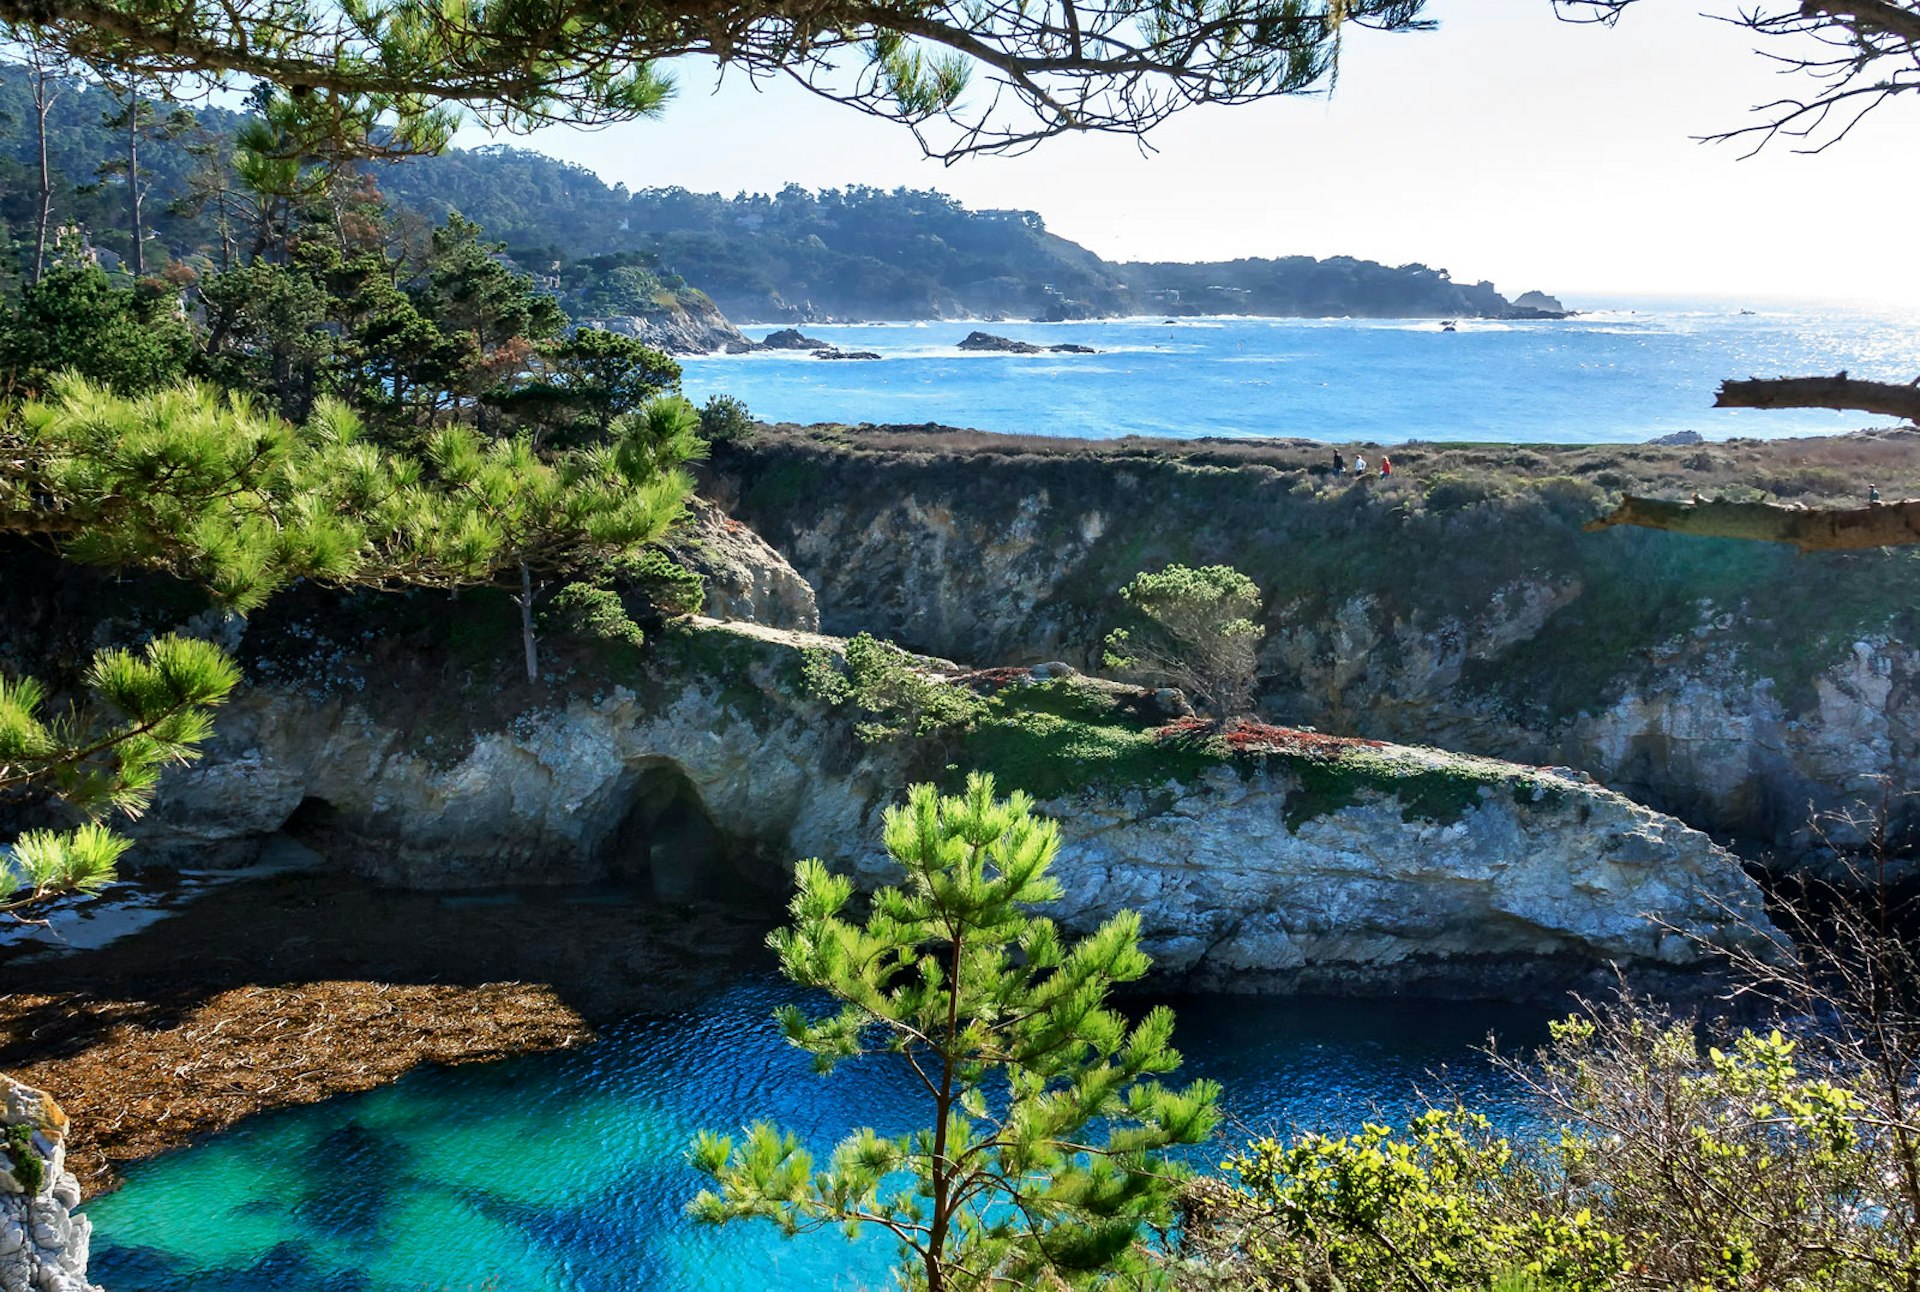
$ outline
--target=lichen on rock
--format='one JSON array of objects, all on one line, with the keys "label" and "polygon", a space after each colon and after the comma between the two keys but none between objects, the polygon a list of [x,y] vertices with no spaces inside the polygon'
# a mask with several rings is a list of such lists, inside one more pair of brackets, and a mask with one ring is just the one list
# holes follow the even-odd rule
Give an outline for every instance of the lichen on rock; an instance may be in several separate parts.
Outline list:
[{"label": "lichen on rock", "polygon": [[86,1216],[73,1214],[80,1201],[79,1182],[64,1166],[68,1118],[49,1095],[0,1074],[0,1132],[4,1132],[5,1164],[0,1169],[0,1292],[101,1292],[86,1279],[92,1226]]}]

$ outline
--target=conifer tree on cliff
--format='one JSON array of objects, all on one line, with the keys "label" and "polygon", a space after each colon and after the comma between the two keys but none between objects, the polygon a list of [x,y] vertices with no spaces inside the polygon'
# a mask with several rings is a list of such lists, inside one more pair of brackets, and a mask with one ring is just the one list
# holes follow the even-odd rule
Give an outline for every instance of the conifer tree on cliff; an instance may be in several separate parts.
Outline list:
[{"label": "conifer tree on cliff", "polygon": [[[677,518],[688,484],[677,463],[699,443],[689,435],[657,444],[640,426],[615,445],[544,461],[512,441],[481,447],[449,430],[430,458],[416,457],[370,443],[345,405],[324,399],[304,425],[282,421],[242,397],[186,385],[128,397],[70,374],[54,380],[48,397],[0,409],[0,536],[41,543],[82,564],[161,571],[198,584],[230,612],[251,611],[296,578],[338,587],[458,587],[492,582],[504,570],[524,580],[530,563],[561,571],[637,553]],[[137,651],[103,650],[81,680],[91,702],[63,708],[35,679],[0,675],[0,800],[58,801],[87,819],[72,830],[27,830],[0,853],[0,912],[103,886],[128,844],[105,827],[105,817],[140,812],[167,766],[191,760],[210,731],[210,713],[239,679],[232,661],[208,642],[165,635]],[[696,415],[676,407],[668,421],[679,428]]]}]

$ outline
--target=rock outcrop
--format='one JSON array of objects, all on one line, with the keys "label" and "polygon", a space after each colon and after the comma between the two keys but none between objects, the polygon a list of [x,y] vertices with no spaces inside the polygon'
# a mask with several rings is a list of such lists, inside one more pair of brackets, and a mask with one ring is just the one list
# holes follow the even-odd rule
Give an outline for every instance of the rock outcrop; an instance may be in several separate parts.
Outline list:
[{"label": "rock outcrop", "polygon": [[[1700,963],[1696,941],[1742,937],[1740,919],[1764,928],[1757,890],[1731,855],[1700,834],[1573,775],[1424,751],[1367,746],[1351,773],[1321,758],[1171,756],[1059,781],[1064,755],[1017,752],[1025,727],[1006,725],[980,744],[859,743],[845,718],[802,695],[797,651],[837,641],[743,625],[704,624],[661,641],[650,676],[554,700],[459,732],[420,725],[421,680],[378,676],[339,656],[316,685],[253,684],[222,711],[217,739],[203,763],[170,774],[140,831],[144,856],[239,861],[275,831],[322,830],[325,853],[377,881],[425,888],[632,879],[668,898],[762,894],[773,909],[794,858],[817,855],[873,884],[888,879],[879,845],[880,814],[911,780],[942,775],[941,764],[999,767],[1009,789],[1036,756],[1055,783],[1040,790],[1068,840],[1057,868],[1067,893],[1052,913],[1071,929],[1086,930],[1123,905],[1143,911],[1147,947],[1176,981],[1211,989],[1397,990],[1414,984],[1468,995],[1550,991],[1608,961],[1666,971]],[[1051,703],[1109,704],[1102,694],[1047,693]]]},{"label": "rock outcrop", "polygon": [[809,337],[796,328],[786,328],[771,332],[760,342],[758,348],[769,350],[816,350],[832,348],[830,343],[816,338]]},{"label": "rock outcrop", "polygon": [[1095,354],[1097,350],[1084,345],[1068,343],[1045,345],[1011,339],[982,331],[971,331],[956,347],[962,351],[1006,353],[1026,355],[1050,353]]},{"label": "rock outcrop", "polygon": [[682,292],[675,295],[671,303],[646,316],[617,316],[600,319],[581,320],[581,326],[596,326],[621,335],[630,336],[669,353],[700,355],[723,351],[731,353],[754,349],[753,344],[700,292]]},{"label": "rock outcrop", "polygon": [[693,502],[691,523],[676,533],[666,545],[668,551],[684,565],[702,575],[706,586],[704,613],[716,618],[811,632],[819,629],[819,616],[812,587],[794,571],[788,561],[745,525],[728,517],[711,503],[697,498]]},{"label": "rock outcrop", "polygon": [[47,1094],[0,1074],[0,1292],[102,1292],[86,1278],[92,1226],[86,1216],[73,1214],[80,1201],[79,1181],[65,1169],[65,1144],[69,1119]]},{"label": "rock outcrop", "polygon": [[[1124,609],[1116,593],[1136,573],[1172,562],[1234,564],[1267,594],[1261,711],[1272,720],[1577,768],[1690,824],[1788,854],[1807,849],[1809,812],[1847,809],[1881,776],[1891,777],[1896,817],[1910,815],[1920,771],[1920,557],[1911,551],[1799,556],[1778,546],[1635,531],[1579,532],[1608,496],[1595,481],[1694,477],[1711,467],[1722,446],[1485,450],[1395,446],[1396,480],[1364,488],[1326,479],[1324,446],[1277,441],[1101,445],[875,427],[817,442],[778,429],[712,463],[708,488],[779,550],[814,587],[826,632],[867,631],[940,656],[1018,663],[1057,658],[1087,668]],[[1822,472],[1802,446],[1781,446],[1776,456],[1754,448],[1743,478]],[[1834,460],[1862,451],[1836,442]],[[1909,452],[1891,440],[1871,452]]]}]

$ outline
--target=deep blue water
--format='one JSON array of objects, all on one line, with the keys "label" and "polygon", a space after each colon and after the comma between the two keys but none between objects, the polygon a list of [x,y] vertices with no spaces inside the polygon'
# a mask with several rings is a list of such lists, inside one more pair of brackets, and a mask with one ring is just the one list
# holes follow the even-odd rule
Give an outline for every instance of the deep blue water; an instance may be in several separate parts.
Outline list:
[{"label": "deep blue water", "polygon": [[[739,396],[760,419],[801,422],[941,423],[999,432],[1108,438],[1127,434],[1299,436],[1319,440],[1572,442],[1637,441],[1688,428],[1711,438],[1845,431],[1877,423],[1861,413],[1712,410],[1712,394],[1722,378],[1848,372],[1857,377],[1907,381],[1920,374],[1920,313],[1813,307],[1758,307],[1750,316],[1724,303],[1612,309],[1561,321],[1513,322],[1463,320],[1448,334],[1435,321],[1262,319],[1128,320],[1057,324],[920,323],[803,328],[842,348],[880,352],[881,361],[820,361],[803,351],[684,360],[686,390],[699,402],[715,392]],[[1017,339],[1090,345],[1103,352],[1094,356],[967,354],[953,347],[974,327]],[[757,340],[771,328],[746,328]]]},{"label": "deep blue water", "polygon": [[[680,1157],[695,1128],[731,1129],[762,1115],[798,1131],[818,1153],[856,1124],[894,1135],[917,1123],[909,1082],[879,1059],[848,1066],[824,1079],[778,1037],[769,1012],[794,992],[772,977],[750,976],[696,1010],[623,1024],[584,1050],[475,1067],[424,1071],[368,1094],[256,1118],[207,1142],[134,1167],[123,1190],[87,1206],[96,1226],[94,1278],[115,1292],[739,1292],[888,1287],[891,1247],[825,1233],[785,1242],[766,1224],[697,1230],[680,1213],[700,1182]],[[1176,999],[1185,1079],[1204,1074],[1224,1083],[1231,1122],[1223,1146],[1255,1129],[1353,1129],[1374,1111],[1402,1117],[1445,1066],[1448,1086],[1479,1106],[1501,1109],[1508,1092],[1473,1051],[1496,1028],[1506,1044],[1531,1044],[1545,1033],[1540,1012],[1428,1002],[1324,1002],[1252,998]]]}]

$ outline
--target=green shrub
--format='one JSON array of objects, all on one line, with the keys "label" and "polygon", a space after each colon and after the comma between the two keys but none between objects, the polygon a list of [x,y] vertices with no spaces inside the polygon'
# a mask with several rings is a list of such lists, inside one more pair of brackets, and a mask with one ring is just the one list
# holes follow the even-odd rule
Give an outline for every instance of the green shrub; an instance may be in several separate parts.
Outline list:
[{"label": "green shrub", "polygon": [[1503,496],[1505,491],[1494,478],[1442,472],[1433,476],[1428,483],[1425,500],[1428,511],[1438,513],[1459,511]]},{"label": "green shrub", "polygon": [[[1554,1134],[1539,1143],[1516,1142],[1495,1132],[1486,1118],[1458,1107],[1423,1111],[1399,1131],[1369,1122],[1356,1133],[1257,1139],[1224,1162],[1234,1179],[1197,1186],[1183,1240],[1195,1287],[1475,1290],[1536,1289],[1540,1292],[1874,1292],[1906,1286],[1920,1270],[1920,1143],[1910,1103],[1916,1053],[1879,1054],[1853,1047],[1864,1032],[1889,1040],[1884,1020],[1899,1014],[1898,1037],[1910,1040],[1914,1017],[1880,991],[1878,1021],[1826,990],[1824,1031],[1793,1040],[1776,1031],[1736,1030],[1715,1043],[1699,1024],[1632,997],[1554,1023],[1549,1044],[1532,1060],[1498,1059]],[[1876,972],[1852,962],[1864,983]]]},{"label": "green shrub", "polygon": [[28,1197],[38,1196],[46,1184],[47,1165],[33,1144],[34,1130],[29,1124],[15,1123],[6,1128],[4,1146],[10,1161],[11,1172]]},{"label": "green shrub", "polygon": [[736,397],[728,395],[714,395],[699,409],[699,435],[709,443],[743,443],[751,439],[756,429],[756,424],[746,404]]},{"label": "green shrub", "polygon": [[827,650],[814,648],[803,652],[803,685],[810,696],[834,706],[848,706],[864,717],[854,728],[862,741],[875,743],[907,736],[923,738],[969,731],[986,711],[986,702],[969,688],[929,676],[912,655],[896,645],[861,632],[846,643],[844,672]]},{"label": "green shrub", "polygon": [[1229,565],[1193,567],[1175,563],[1157,572],[1138,573],[1119,593],[1133,613],[1133,622],[1112,631],[1105,641],[1104,661],[1108,667],[1180,688],[1202,709],[1221,719],[1237,717],[1251,710],[1256,677],[1257,647],[1265,632],[1255,619],[1261,612],[1261,593],[1253,581]]},{"label": "green shrub", "polygon": [[555,596],[544,613],[549,628],[589,640],[622,643],[637,647],[644,643],[644,633],[628,614],[618,595],[609,589],[580,583],[568,584]]},{"label": "green shrub", "polygon": [[649,548],[617,566],[617,577],[643,596],[653,609],[666,616],[698,614],[705,604],[705,579],[699,573],[680,564],[660,549]]}]

